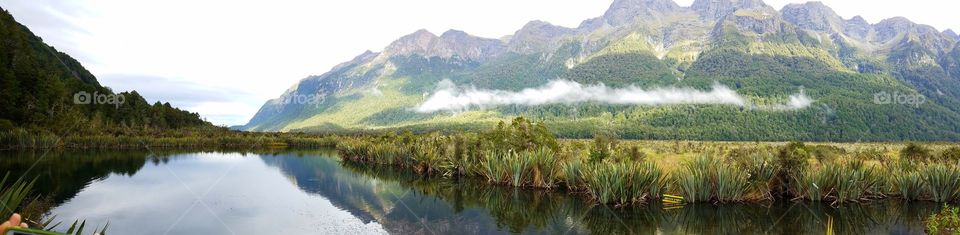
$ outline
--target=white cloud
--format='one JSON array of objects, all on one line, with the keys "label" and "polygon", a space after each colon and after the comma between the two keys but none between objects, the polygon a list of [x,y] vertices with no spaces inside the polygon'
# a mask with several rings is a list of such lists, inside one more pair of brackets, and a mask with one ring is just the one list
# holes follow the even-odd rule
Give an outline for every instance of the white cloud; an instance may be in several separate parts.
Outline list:
[{"label": "white cloud", "polygon": [[802,109],[814,102],[802,92],[790,96],[788,103],[765,106],[755,105],[749,102],[733,90],[725,86],[716,84],[708,92],[690,88],[664,87],[648,89],[631,86],[624,88],[611,88],[602,84],[586,86],[576,82],[561,80],[552,81],[541,87],[524,89],[519,92],[499,90],[482,90],[471,87],[467,88],[460,88],[448,80],[444,80],[439,83],[435,92],[424,102],[414,109],[418,112],[427,113],[442,111],[460,112],[474,108],[485,108],[506,105],[524,105],[531,106],[551,104],[573,104],[589,102],[630,105],[664,105],[687,104],[708,104],[727,105],[756,108],[761,110],[780,111]]}]

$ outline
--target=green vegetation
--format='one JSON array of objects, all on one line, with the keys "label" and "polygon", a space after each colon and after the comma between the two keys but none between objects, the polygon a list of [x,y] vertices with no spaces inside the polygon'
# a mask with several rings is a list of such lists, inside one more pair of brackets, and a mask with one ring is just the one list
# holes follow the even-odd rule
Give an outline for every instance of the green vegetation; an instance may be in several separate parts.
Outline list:
[{"label": "green vegetation", "polygon": [[[0,181],[0,212],[0,217],[5,218],[10,218],[14,211],[24,211],[23,217],[25,222],[34,227],[41,228],[44,230],[52,231],[56,230],[62,222],[53,223],[56,217],[45,214],[45,211],[39,211],[40,208],[47,206],[45,201],[38,197],[31,197],[31,192],[35,184],[36,180],[27,181],[21,178],[11,182],[8,181],[10,175],[8,172]],[[67,234],[83,234],[87,222],[78,220],[73,222],[69,228],[64,232]],[[108,225],[105,225],[101,228],[96,228],[89,234],[105,234]]]},{"label": "green vegetation", "polygon": [[685,201],[692,202],[735,202],[743,200],[745,193],[749,186],[749,179],[750,173],[741,168],[735,164],[731,165],[723,162],[709,153],[706,153],[686,163],[683,169],[676,173],[677,178],[676,183]]},{"label": "green vegetation", "polygon": [[[73,58],[47,45],[23,25],[17,23],[7,11],[0,12],[0,37],[5,41],[0,46],[0,149],[18,149],[59,147],[80,148],[126,148],[145,145],[166,146],[193,146],[206,145],[213,141],[230,144],[235,135],[224,135],[223,140],[218,140],[216,136],[226,132],[226,128],[218,128],[200,118],[198,114],[172,107],[169,103],[157,102],[151,105],[136,91],[114,93],[110,88],[100,85],[95,77]],[[115,103],[106,102],[111,97],[123,97],[114,99]],[[209,132],[204,134],[197,134],[192,132]]]},{"label": "green vegetation", "polygon": [[562,191],[582,195],[597,203],[620,205],[644,204],[665,194],[683,195],[685,202],[725,203],[788,200],[823,201],[835,206],[894,197],[909,200],[952,202],[960,201],[960,168],[947,158],[922,158],[916,161],[910,153],[920,148],[931,154],[938,151],[947,156],[957,147],[948,145],[890,144],[821,144],[809,145],[801,142],[779,143],[715,143],[645,142],[622,141],[610,135],[599,135],[593,140],[556,140],[543,124],[517,117],[509,124],[502,123],[491,129],[480,133],[430,134],[416,135],[412,133],[341,137],[337,147],[341,158],[349,162],[365,165],[391,166],[434,177],[469,178],[485,179],[489,184]]},{"label": "green vegetation", "polygon": [[217,127],[199,127],[197,128],[182,128],[163,131],[149,129],[141,131],[135,131],[129,130],[116,133],[82,134],[71,134],[62,136],[44,132],[36,133],[21,129],[16,129],[9,131],[0,131],[0,150],[21,149],[42,149],[55,148],[78,149],[140,149],[149,147],[168,148],[225,147],[271,147],[284,146],[313,147],[336,146],[337,136],[296,133],[257,133],[233,131]]},{"label": "green vegetation", "polygon": [[944,208],[938,213],[929,216],[926,221],[926,233],[931,234],[955,234],[960,233],[960,215],[957,214],[960,208],[944,205]]},{"label": "green vegetation", "polygon": [[[481,131],[491,124],[520,116],[546,124],[559,138],[594,138],[593,133],[607,133],[626,139],[742,141],[960,141],[960,104],[954,91],[958,80],[940,79],[955,76],[931,69],[900,71],[879,56],[860,55],[834,44],[797,30],[756,37],[724,32],[729,42],[685,42],[663,50],[696,51],[696,56],[675,68],[671,57],[658,58],[659,51],[652,46],[657,30],[638,29],[595,45],[561,44],[555,53],[522,55],[508,53],[482,62],[458,60],[454,58],[397,58],[391,61],[397,72],[366,78],[328,76],[324,81],[363,82],[367,83],[338,90],[331,85],[329,91],[333,105],[329,107],[281,107],[291,113],[264,112],[260,115],[275,117],[268,124],[254,119],[248,127],[252,130],[281,130],[332,133],[357,132],[391,132],[407,130],[417,133],[450,130]],[[611,87],[637,86],[643,88],[666,87],[686,87],[706,89],[717,83],[729,87],[753,103],[767,105],[784,103],[801,90],[816,102],[805,109],[773,112],[742,107],[715,105],[673,105],[657,106],[615,105],[599,103],[557,104],[535,106],[509,105],[459,113],[418,113],[412,110],[430,93],[444,77],[461,86],[473,86],[479,89],[519,90],[539,86],[557,78],[588,84],[602,83]],[[875,94],[923,95],[928,102],[917,105],[881,104],[875,103]],[[708,45],[706,50],[687,48],[687,44]],[[368,94],[373,87],[383,91],[382,95]],[[938,80],[932,85],[924,85],[927,80]]]}]

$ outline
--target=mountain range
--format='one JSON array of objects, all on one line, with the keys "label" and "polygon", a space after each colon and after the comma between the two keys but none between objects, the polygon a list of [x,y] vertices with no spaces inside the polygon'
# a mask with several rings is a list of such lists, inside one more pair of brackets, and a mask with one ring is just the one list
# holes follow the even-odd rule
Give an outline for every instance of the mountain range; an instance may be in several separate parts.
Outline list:
[{"label": "mountain range", "polygon": [[603,132],[628,138],[722,140],[821,140],[828,141],[960,140],[960,36],[950,30],[942,31],[898,16],[872,24],[858,16],[845,20],[821,2],[787,5],[779,11],[759,0],[697,0],[687,8],[669,0],[615,0],[602,16],[586,20],[574,29],[539,21],[529,22],[513,34],[497,39],[478,37],[453,29],[437,35],[423,29],[401,37],[379,52],[367,51],[321,75],[305,77],[276,99],[268,100],[243,129],[256,131],[346,132],[408,130],[419,131],[446,131],[485,128],[517,115],[544,122],[561,137],[586,137]]}]

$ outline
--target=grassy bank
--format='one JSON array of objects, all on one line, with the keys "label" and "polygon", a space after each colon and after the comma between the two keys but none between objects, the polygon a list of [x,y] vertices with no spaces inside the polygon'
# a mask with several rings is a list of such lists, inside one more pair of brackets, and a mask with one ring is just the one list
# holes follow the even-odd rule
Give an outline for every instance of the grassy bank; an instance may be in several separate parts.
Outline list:
[{"label": "grassy bank", "polygon": [[870,144],[818,143],[746,143],[660,141],[656,142],[624,141],[601,135],[593,140],[556,140],[545,126],[517,118],[511,124],[502,124],[486,132],[453,134],[389,134],[378,136],[343,138],[337,146],[341,158],[354,163],[391,166],[434,177],[472,177],[483,179],[492,184],[563,191],[583,195],[599,203],[618,205],[640,204],[659,199],[664,194],[679,194],[687,202],[732,203],[789,200],[823,201],[835,206],[884,199],[919,200],[942,202],[957,202],[960,198],[960,166],[960,147],[947,143],[921,145],[908,143]]},{"label": "grassy bank", "polygon": [[259,147],[282,146],[307,147],[334,147],[340,137],[334,136],[305,134],[301,133],[259,133],[232,131],[216,128],[214,129],[178,129],[162,131],[79,134],[60,134],[19,129],[0,132],[0,150],[61,148],[68,149],[142,149],[147,147],[166,148],[225,147]]}]

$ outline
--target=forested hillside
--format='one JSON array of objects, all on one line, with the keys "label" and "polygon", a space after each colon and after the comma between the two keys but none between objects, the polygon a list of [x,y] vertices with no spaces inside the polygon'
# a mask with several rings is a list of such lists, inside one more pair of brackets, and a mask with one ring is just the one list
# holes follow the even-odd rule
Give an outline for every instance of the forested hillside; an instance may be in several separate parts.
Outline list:
[{"label": "forested hillside", "polygon": [[[4,9],[0,16],[0,85],[0,131],[21,128],[33,131],[61,133],[109,132],[115,129],[130,129],[143,130],[207,126],[212,125],[201,119],[199,115],[173,107],[168,103],[157,102],[151,105],[135,91],[116,93],[109,88],[98,83],[97,79],[76,60],[46,44],[26,27],[19,23]],[[107,101],[107,97],[114,98],[112,103],[96,102],[97,96],[102,97],[100,101]]]}]

